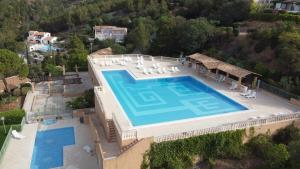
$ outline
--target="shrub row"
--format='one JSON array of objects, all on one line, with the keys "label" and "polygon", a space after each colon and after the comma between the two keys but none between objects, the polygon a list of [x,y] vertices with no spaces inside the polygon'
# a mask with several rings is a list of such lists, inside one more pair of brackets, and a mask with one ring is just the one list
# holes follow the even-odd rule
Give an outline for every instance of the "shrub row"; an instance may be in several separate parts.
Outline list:
[{"label": "shrub row", "polygon": [[229,131],[213,134],[209,134],[180,140],[157,143],[152,144],[150,151],[148,152],[146,156],[149,160],[149,164],[144,161],[142,168],[146,168],[149,165],[151,169],[163,168],[168,169],[190,168],[193,164],[193,158],[198,155],[202,156],[205,160],[212,160],[223,157],[230,158],[241,158],[245,151],[243,143],[244,130],[239,130],[235,131]]},{"label": "shrub row", "polygon": [[280,20],[287,21],[291,21],[299,23],[300,21],[300,15],[288,14],[289,13],[284,14],[280,14],[266,13],[253,13],[255,14],[251,14],[250,17],[251,19],[265,21],[271,22]]},{"label": "shrub row", "polygon": [[5,117],[5,124],[8,125],[20,124],[22,120],[25,115],[25,111],[21,109],[16,109],[12,110],[4,112],[0,112],[0,116],[3,117]]}]

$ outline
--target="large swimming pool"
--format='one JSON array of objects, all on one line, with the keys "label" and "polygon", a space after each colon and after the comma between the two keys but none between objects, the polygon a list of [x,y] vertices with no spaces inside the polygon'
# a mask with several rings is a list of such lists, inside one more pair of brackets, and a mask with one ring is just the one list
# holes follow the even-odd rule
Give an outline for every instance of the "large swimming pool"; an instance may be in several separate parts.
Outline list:
[{"label": "large swimming pool", "polygon": [[206,116],[228,113],[246,110],[247,108],[241,105],[204,84],[201,82],[190,76],[177,77],[141,80],[135,80],[126,70],[120,70],[116,71],[102,71],[103,74],[106,80],[112,89],[117,99],[130,120],[133,126],[136,126],[187,119]]},{"label": "large swimming pool", "polygon": [[75,144],[74,129],[73,127],[68,127],[66,128],[62,128],[43,131],[38,131],[36,136],[34,149],[33,152],[31,164],[31,168],[29,169],[48,169],[63,166],[63,147],[66,146]]}]

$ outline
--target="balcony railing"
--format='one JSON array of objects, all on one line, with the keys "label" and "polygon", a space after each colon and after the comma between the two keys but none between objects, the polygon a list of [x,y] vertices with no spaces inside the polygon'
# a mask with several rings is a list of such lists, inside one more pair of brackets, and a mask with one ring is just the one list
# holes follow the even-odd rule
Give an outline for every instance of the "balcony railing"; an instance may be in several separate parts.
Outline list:
[{"label": "balcony railing", "polygon": [[250,120],[243,121],[225,124],[220,126],[208,128],[193,130],[190,131],[177,133],[159,136],[154,138],[155,143],[156,142],[161,142],[174,140],[187,138],[195,136],[203,135],[211,133],[215,133],[240,129],[243,129],[258,126],[270,124],[278,122],[281,122],[290,120],[299,119],[300,117],[300,112],[294,112],[296,113],[286,114],[282,115],[272,116],[265,118]]}]

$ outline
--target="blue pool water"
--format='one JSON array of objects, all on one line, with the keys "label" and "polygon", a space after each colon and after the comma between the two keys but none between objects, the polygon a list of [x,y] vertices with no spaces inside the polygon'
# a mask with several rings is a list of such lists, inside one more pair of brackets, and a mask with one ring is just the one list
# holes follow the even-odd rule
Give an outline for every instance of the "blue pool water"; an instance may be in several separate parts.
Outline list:
[{"label": "blue pool water", "polygon": [[31,169],[49,169],[51,168],[63,166],[63,147],[66,146],[75,144],[74,129],[73,127],[68,127],[66,128],[62,128],[43,131],[38,131],[36,136],[34,149],[33,152],[31,164]]},{"label": "blue pool water", "polygon": [[56,119],[47,119],[43,121],[43,124],[46,125],[51,125],[56,123]]},{"label": "blue pool water", "polygon": [[125,111],[133,126],[137,126],[149,124],[179,120],[205,116],[214,115],[239,111],[248,109],[239,104],[192,77],[188,76],[170,78],[166,78],[143,80],[136,80],[125,70],[117,71],[102,71],[103,74],[113,91],[119,102]]},{"label": "blue pool water", "polygon": [[39,49],[40,51],[45,52],[50,52],[52,50],[53,51],[55,51],[59,48],[52,46],[51,45],[51,49],[49,45],[42,45]]}]

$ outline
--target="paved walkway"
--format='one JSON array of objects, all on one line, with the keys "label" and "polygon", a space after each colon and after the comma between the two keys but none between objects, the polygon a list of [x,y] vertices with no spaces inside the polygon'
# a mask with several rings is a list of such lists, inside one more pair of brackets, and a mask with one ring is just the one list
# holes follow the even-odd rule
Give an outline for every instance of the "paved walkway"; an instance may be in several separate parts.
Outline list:
[{"label": "paved walkway", "polygon": [[22,135],[26,136],[25,138],[21,140],[17,140],[12,138],[10,141],[5,154],[4,155],[2,163],[0,166],[1,169],[29,169],[30,167],[31,159],[33,151],[35,141],[36,133],[38,125],[36,124],[25,124],[23,128]]}]

